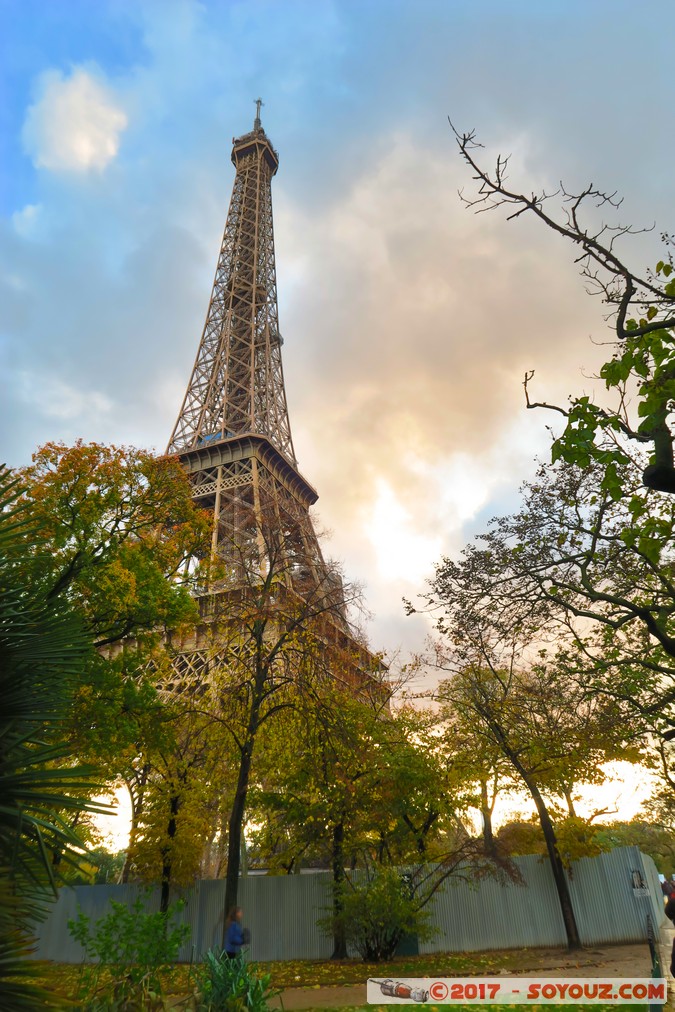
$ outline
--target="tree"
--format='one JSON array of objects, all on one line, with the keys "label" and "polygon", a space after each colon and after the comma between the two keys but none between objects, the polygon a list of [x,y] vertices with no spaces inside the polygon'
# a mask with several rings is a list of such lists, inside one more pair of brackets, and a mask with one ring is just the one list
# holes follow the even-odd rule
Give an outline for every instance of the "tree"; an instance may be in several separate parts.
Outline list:
[{"label": "tree", "polygon": [[[552,447],[553,472],[542,471],[525,489],[526,509],[489,534],[487,549],[500,545],[493,569],[501,594],[538,609],[539,621],[546,610],[565,629],[574,643],[574,664],[585,669],[597,689],[634,702],[648,730],[668,739],[675,734],[672,706],[675,699],[672,561],[673,515],[670,500],[658,493],[675,491],[672,424],[675,407],[675,281],[671,236],[661,234],[666,252],[653,271],[634,270],[618,252],[621,241],[637,230],[597,219],[599,214],[613,214],[620,204],[616,196],[591,186],[572,194],[561,184],[557,191],[525,194],[507,185],[508,158],[498,156],[494,172],[483,167],[475,134],[454,131],[461,155],[470,168],[478,191],[464,202],[475,210],[506,209],[510,220],[529,213],[575,246],[586,288],[607,303],[617,339],[610,358],[599,371],[609,395],[608,405],[597,405],[587,397],[571,397],[568,409],[529,399],[530,371],[525,378],[527,408],[549,408],[565,418],[565,428]],[[525,515],[528,508],[533,514],[531,523]]]},{"label": "tree", "polygon": [[[601,763],[624,753],[625,728],[623,715],[617,705],[603,697],[588,698],[566,672],[541,660],[525,669],[518,667],[515,649],[508,658],[502,653],[496,658],[483,635],[480,653],[453,611],[454,598],[445,587],[448,597],[440,599],[449,606],[445,617],[452,644],[447,651],[439,644],[437,663],[454,674],[439,686],[438,697],[442,704],[441,714],[470,733],[490,751],[498,749],[518,779],[526,788],[536,808],[545,841],[570,947],[579,947],[580,941],[564,870],[564,863],[546,794],[570,799],[574,783],[603,782]],[[467,660],[469,651],[475,652],[476,661]]]},{"label": "tree", "polygon": [[364,880],[350,883],[350,888],[344,892],[340,911],[327,921],[333,928],[337,927],[348,945],[356,949],[364,961],[377,963],[391,959],[405,934],[414,934],[425,940],[433,936],[435,930],[429,925],[429,913],[410,887],[409,877],[401,875],[397,869],[386,866],[378,866],[374,869],[367,868]]},{"label": "tree", "polygon": [[[479,165],[480,146],[473,131],[461,134],[452,127],[461,153],[479,187],[475,196],[463,199],[468,206],[478,211],[506,208],[510,221],[527,212],[574,245],[588,292],[599,295],[610,308],[618,341],[612,357],[601,369],[600,375],[615,401],[608,407],[597,406],[586,397],[572,398],[569,410],[527,399],[528,408],[549,407],[566,417],[565,433],[554,444],[553,456],[583,465],[591,458],[603,466],[602,488],[620,497],[619,467],[628,462],[628,452],[612,438],[618,433],[639,446],[649,446],[652,454],[641,475],[646,486],[664,492],[675,492],[672,422],[675,409],[675,282],[671,236],[661,235],[666,252],[653,271],[635,271],[616,253],[620,240],[640,230],[601,221],[593,225],[598,210],[612,213],[621,205],[615,193],[604,192],[591,185],[576,193],[569,193],[562,184],[556,192],[524,194],[507,186],[508,157],[498,156],[493,173]],[[525,384],[526,390],[533,373],[527,374]],[[557,198],[560,207],[551,206]]]},{"label": "tree", "polygon": [[372,705],[333,681],[318,682],[293,711],[287,711],[277,725],[274,734],[267,734],[263,753],[262,790],[257,792],[256,818],[261,819],[266,831],[258,835],[258,845],[276,851],[274,857],[288,868],[296,867],[301,859],[311,858],[322,867],[330,866],[333,882],[334,958],[345,958],[347,954],[345,934],[340,916],[348,866],[356,867],[366,839],[376,848],[385,847],[381,823],[390,824],[391,815],[383,810],[374,796],[378,772],[385,757],[379,750],[384,698],[371,700]]},{"label": "tree", "polygon": [[194,712],[181,697],[165,704],[166,733],[163,742],[146,751],[140,760],[146,770],[142,809],[137,815],[134,837],[129,846],[128,861],[133,872],[145,882],[160,882],[160,909],[164,914],[169,908],[171,885],[188,885],[198,878],[214,809],[224,790],[223,773],[223,729],[205,717]]},{"label": "tree", "polygon": [[30,951],[33,927],[54,895],[57,878],[50,855],[58,851],[64,865],[78,862],[82,853],[81,841],[68,825],[63,813],[101,812],[102,808],[86,799],[98,786],[91,768],[76,764],[60,733],[76,688],[92,651],[92,642],[65,592],[49,594],[25,572],[25,545],[40,542],[41,531],[21,498],[21,483],[4,467],[0,471],[0,688],[3,703],[0,719],[0,864],[3,880],[0,896],[0,1002],[5,1008],[30,1009],[52,1001],[21,978],[27,974],[22,958]]},{"label": "tree", "polygon": [[191,593],[198,584],[199,574],[188,566],[192,559],[208,556],[210,533],[208,517],[193,504],[189,482],[178,460],[168,457],[157,458],[144,450],[78,442],[72,447],[50,442],[35,452],[32,464],[20,472],[26,506],[41,534],[35,546],[26,540],[26,563],[31,567],[31,576],[50,597],[68,592],[77,602],[98,648],[148,636],[154,641],[159,630],[173,629],[198,616]]},{"label": "tree", "polygon": [[260,735],[280,713],[292,708],[321,682],[340,676],[351,682],[354,691],[370,680],[377,680],[379,661],[358,642],[346,616],[347,608],[359,598],[357,592],[344,586],[337,570],[322,559],[318,547],[302,535],[303,516],[280,515],[273,503],[268,511],[259,503],[238,502],[237,528],[227,549],[213,558],[208,585],[199,599],[202,623],[187,640],[180,633],[168,641],[174,655],[175,683],[181,685],[181,700],[187,709],[219,726],[230,744],[221,751],[232,783],[231,806],[223,827],[227,842],[226,911],[236,905],[244,825],[251,774]]},{"label": "tree", "polygon": [[48,600],[68,597],[73,603],[94,646],[73,690],[73,697],[65,728],[73,754],[99,767],[109,784],[119,777],[131,783],[140,757],[163,740],[166,747],[167,717],[157,690],[158,679],[166,672],[164,641],[168,631],[197,620],[198,610],[192,595],[203,575],[194,560],[209,556],[210,534],[208,518],[194,506],[187,477],[177,461],[132,448],[79,443],[72,447],[50,443],[35,452],[32,465],[21,471],[23,507],[31,519],[33,533],[22,539],[22,570]]},{"label": "tree", "polygon": [[648,821],[639,818],[635,818],[629,822],[613,822],[596,827],[596,838],[604,849],[611,849],[617,847],[635,846],[654,860],[658,871],[667,876],[671,876],[675,868],[675,841],[672,824],[666,827],[658,821]]},{"label": "tree", "polygon": [[[446,707],[443,711],[443,733],[440,744],[444,761],[459,785],[458,798],[461,804],[477,810],[480,816],[483,847],[487,855],[497,857],[503,850],[494,836],[493,817],[498,796],[501,792],[515,790],[513,770],[498,746],[490,744],[475,734],[473,724],[465,726],[459,714]],[[440,748],[437,740],[435,748]]]},{"label": "tree", "polygon": [[[445,708],[458,715],[464,724],[473,723],[477,736],[498,747],[527,788],[535,804],[546,844],[570,947],[580,947],[580,940],[555,833],[542,790],[548,776],[555,773],[547,743],[534,737],[531,728],[523,728],[522,723],[524,698],[527,694],[527,683],[518,686],[518,676],[514,670],[489,669],[472,666],[440,685],[438,695]],[[561,758],[558,754],[556,770],[560,768]]]},{"label": "tree", "polygon": [[[448,875],[457,874],[464,861],[469,877],[488,872],[481,849],[460,822],[464,807],[459,801],[464,771],[446,769],[431,715],[403,707],[392,715],[384,705],[384,698],[356,696],[333,684],[321,684],[314,699],[277,722],[274,734],[266,735],[258,771],[261,786],[254,792],[251,818],[260,828],[252,835],[257,853],[264,862],[288,870],[297,868],[300,860],[332,869],[333,911],[328,921],[334,933],[334,958],[346,958],[350,919],[359,907],[359,930],[366,930],[376,915],[370,901],[378,908],[394,888],[396,909],[412,916],[423,909]],[[395,945],[403,921],[395,919],[386,925],[385,935]],[[398,871],[403,866],[409,871],[405,896],[402,892]]]},{"label": "tree", "polygon": [[546,644],[590,691],[611,696],[632,708],[644,732],[663,732],[675,725],[675,640],[673,630],[675,595],[672,580],[672,550],[675,516],[673,499],[640,488],[639,468],[621,468],[621,482],[626,494],[619,499],[598,487],[602,466],[591,461],[586,469],[560,460],[554,468],[541,467],[534,480],[523,485],[523,506],[514,514],[494,520],[488,530],[465,548],[461,562],[442,560],[433,583],[438,599],[452,604],[454,617],[463,614],[501,640],[515,635],[523,642]]}]

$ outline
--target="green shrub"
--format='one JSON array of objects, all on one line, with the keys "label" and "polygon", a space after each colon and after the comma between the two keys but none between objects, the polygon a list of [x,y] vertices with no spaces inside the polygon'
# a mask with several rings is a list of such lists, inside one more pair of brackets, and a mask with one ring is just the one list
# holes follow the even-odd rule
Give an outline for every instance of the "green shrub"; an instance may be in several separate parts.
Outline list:
[{"label": "green shrub", "polygon": [[241,956],[231,959],[224,954],[210,951],[206,956],[203,964],[194,971],[194,976],[196,995],[196,1012],[266,1012],[269,1000],[281,992],[272,988],[270,974],[257,975],[254,965],[246,963]]},{"label": "green shrub", "polygon": [[167,912],[148,913],[144,911],[144,897],[140,895],[130,907],[115,901],[110,902],[111,911],[92,926],[89,918],[79,908],[77,918],[68,922],[69,934],[82,945],[88,958],[97,962],[82,964],[78,997],[91,1012],[115,1012],[126,1009],[150,1009],[163,1007],[163,984],[170,975],[166,972],[176,960],[179,949],[190,933],[189,925],[170,923],[184,906],[182,901],[173,904]]},{"label": "green shrub", "polygon": [[429,925],[429,915],[422,909],[409,882],[393,868],[381,867],[363,883],[349,883],[342,890],[339,914],[323,919],[323,926],[331,931],[342,930],[348,946],[356,950],[366,962],[377,962],[392,958],[399,943],[406,934],[417,934],[422,940],[431,937],[436,930]]}]

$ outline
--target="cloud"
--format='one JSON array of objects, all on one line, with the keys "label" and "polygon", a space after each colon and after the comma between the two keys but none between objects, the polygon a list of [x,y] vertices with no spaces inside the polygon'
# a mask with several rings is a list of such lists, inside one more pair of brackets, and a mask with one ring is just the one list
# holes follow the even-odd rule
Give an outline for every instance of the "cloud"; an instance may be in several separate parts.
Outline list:
[{"label": "cloud", "polygon": [[21,237],[29,239],[35,235],[39,221],[41,209],[41,205],[32,204],[28,204],[20,210],[15,212],[12,216],[12,223],[16,231]]},{"label": "cloud", "polygon": [[81,173],[93,170],[102,171],[116,156],[119,149],[120,135],[128,124],[127,116],[107,86],[82,67],[75,67],[68,78],[54,69],[41,74],[38,86],[39,98],[27,111],[22,136],[24,146],[36,167],[50,170]]},{"label": "cloud", "polygon": [[[1,417],[12,461],[20,464],[35,444],[50,438],[114,440],[164,448],[180,406],[200,336],[232,182],[227,140],[250,126],[257,94],[266,100],[262,121],[282,156],[273,194],[284,365],[295,446],[302,471],[319,492],[319,523],[335,531],[327,550],[344,561],[347,575],[365,581],[367,602],[377,616],[373,645],[421,644],[422,620],[403,619],[400,594],[416,597],[437,554],[456,551],[491,515],[512,507],[535,452],[546,454],[548,415],[524,410],[521,384],[525,368],[537,368],[534,397],[556,403],[591,386],[578,369],[606,355],[587,341],[608,334],[601,307],[585,296],[568,249],[534,223],[466,212],[456,192],[472,184],[454,149],[445,114],[512,155],[511,176],[518,188],[556,189],[559,177],[604,180],[639,199],[664,223],[672,200],[668,134],[657,129],[667,112],[666,32],[657,43],[664,57],[628,83],[614,76],[616,45],[608,45],[605,23],[586,40],[601,62],[586,61],[590,78],[612,81],[623,100],[604,109],[600,132],[592,81],[581,87],[569,78],[569,28],[562,15],[551,20],[565,37],[518,17],[486,27],[470,5],[429,5],[422,17],[404,4],[352,5],[289,3],[280,9],[263,1],[225,4],[151,1],[123,9],[103,3],[87,31],[31,57],[25,85],[42,68],[86,60],[68,71],[42,73],[25,119],[23,143],[41,172],[16,159],[28,182],[13,193],[8,228],[0,221],[0,297]],[[652,157],[623,157],[625,127],[639,112]],[[641,20],[637,12],[616,31],[630,39]],[[71,185],[87,171],[97,185]]]},{"label": "cloud", "polygon": [[68,421],[78,419],[84,416],[93,416],[109,414],[113,404],[106,396],[95,390],[82,391],[56,377],[51,377],[26,371],[18,373],[18,393],[20,400],[38,410],[44,417]]},{"label": "cloud", "polygon": [[416,529],[416,519],[401,504],[390,485],[382,477],[376,483],[371,522],[365,526],[365,533],[375,551],[378,574],[385,581],[405,579],[420,582],[440,553],[442,546],[440,538],[422,535]]},{"label": "cloud", "polygon": [[[377,616],[373,642],[402,614],[400,595],[416,596],[442,553],[457,552],[487,511],[500,512],[499,499],[514,496],[514,484],[533,471],[533,457],[547,454],[549,416],[525,410],[521,383],[526,369],[537,367],[536,397],[562,403],[569,392],[591,384],[580,376],[577,363],[586,361],[589,371],[607,349],[593,349],[586,335],[602,332],[601,306],[584,297],[575,267],[562,257],[554,236],[491,216],[470,214],[459,202],[456,191],[464,182],[460,165],[409,134],[399,131],[378,137],[354,172],[351,186],[310,210],[277,184],[274,194],[281,317],[290,412],[300,467],[320,493],[318,509],[322,522],[335,533],[327,550],[344,560],[347,573],[366,582],[367,601]],[[513,170],[522,186],[537,189],[543,183],[531,166],[536,154],[526,135],[502,139],[504,147],[521,153]],[[404,620],[398,635],[408,638]]]}]

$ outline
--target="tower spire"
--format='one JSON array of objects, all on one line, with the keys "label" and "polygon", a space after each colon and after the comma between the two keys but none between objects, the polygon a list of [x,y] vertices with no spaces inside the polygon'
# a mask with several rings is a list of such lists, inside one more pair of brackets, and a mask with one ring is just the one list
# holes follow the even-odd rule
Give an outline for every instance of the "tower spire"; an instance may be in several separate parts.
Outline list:
[{"label": "tower spire", "polygon": [[258,130],[262,129],[261,125],[260,110],[261,106],[264,104],[261,98],[255,99],[256,108],[256,116],[254,122],[254,130]]}]

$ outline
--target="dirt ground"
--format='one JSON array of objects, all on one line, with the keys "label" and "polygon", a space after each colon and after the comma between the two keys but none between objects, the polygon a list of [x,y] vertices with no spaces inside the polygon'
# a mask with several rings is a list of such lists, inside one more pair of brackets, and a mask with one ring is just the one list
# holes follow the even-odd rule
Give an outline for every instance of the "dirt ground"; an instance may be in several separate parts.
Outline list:
[{"label": "dirt ground", "polygon": [[[501,975],[516,976],[553,976],[564,975],[578,977],[651,977],[651,962],[648,944],[639,944],[593,947],[572,953],[563,949],[535,949],[518,952],[517,957],[518,966],[511,971],[501,971]],[[327,987],[288,988],[282,992],[283,1009],[290,1010],[337,1008],[344,1006],[357,1006],[366,1004],[366,983],[361,984]],[[663,928],[661,943],[661,957],[664,974],[672,985],[672,978],[669,973],[670,955],[675,928]],[[442,956],[439,956],[438,976],[443,976]]]}]

